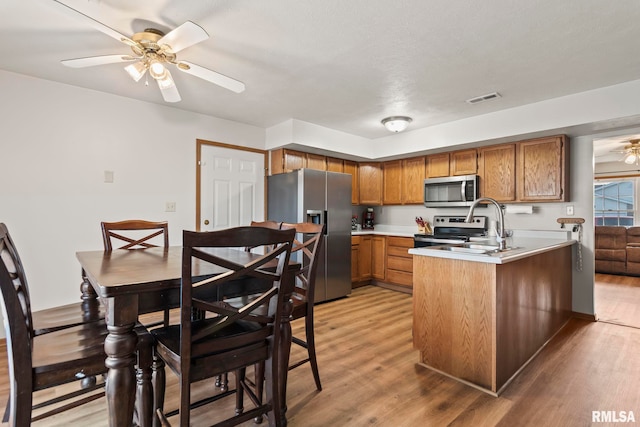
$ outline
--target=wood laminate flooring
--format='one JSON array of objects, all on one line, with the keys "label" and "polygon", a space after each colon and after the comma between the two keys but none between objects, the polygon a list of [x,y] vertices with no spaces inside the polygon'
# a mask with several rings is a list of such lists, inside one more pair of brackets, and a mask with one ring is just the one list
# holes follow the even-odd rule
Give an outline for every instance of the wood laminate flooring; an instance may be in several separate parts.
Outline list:
[{"label": "wood laminate flooring", "polygon": [[595,273],[595,311],[599,321],[640,328],[640,277],[626,276]]},{"label": "wood laminate flooring", "polygon": [[[640,357],[640,330],[607,323],[573,319],[566,326],[515,379],[500,397],[496,398],[417,365],[418,355],[411,345],[412,304],[410,295],[372,286],[367,286],[353,290],[352,296],[316,306],[316,336],[323,391],[317,393],[308,364],[290,372],[288,387],[288,418],[290,427],[387,426],[397,427],[406,426],[505,426],[556,426],[560,427],[592,425],[592,411],[633,411],[640,425]],[[107,425],[105,400],[100,400],[33,425],[38,426],[103,426]],[[193,424],[197,426],[211,424],[220,405],[194,411]],[[168,371],[167,408],[176,408],[178,396],[175,376]],[[6,363],[0,366],[0,402],[6,401],[8,386]],[[303,323],[297,320],[293,325],[295,334],[303,331]],[[206,393],[213,385],[196,385],[199,393]],[[234,398],[229,398],[222,406],[231,412]],[[292,360],[302,356],[302,350],[294,346]],[[255,426],[252,421],[243,426]],[[597,423],[602,426],[615,424]]]}]

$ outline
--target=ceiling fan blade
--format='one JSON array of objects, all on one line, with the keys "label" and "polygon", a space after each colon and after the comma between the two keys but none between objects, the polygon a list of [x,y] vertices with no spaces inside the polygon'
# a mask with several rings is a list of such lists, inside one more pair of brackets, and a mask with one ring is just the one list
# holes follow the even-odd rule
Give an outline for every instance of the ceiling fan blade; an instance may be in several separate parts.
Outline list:
[{"label": "ceiling fan blade", "polygon": [[157,43],[161,45],[165,44],[170,46],[173,53],[176,53],[209,38],[208,33],[200,26],[190,21],[187,21],[164,36]]},{"label": "ceiling fan blade", "polygon": [[166,76],[162,79],[158,79],[157,82],[164,100],[172,103],[181,101],[181,97],[173,79],[168,69],[164,71],[166,71]]},{"label": "ceiling fan blade", "polygon": [[180,61],[177,65],[178,69],[182,71],[210,82],[237,93],[242,93],[245,89],[245,85],[241,82],[219,73],[186,61]]},{"label": "ceiling fan blade", "polygon": [[55,4],[60,5],[59,9],[75,19],[80,18],[96,29],[113,38],[130,46],[138,45],[137,43],[128,37],[125,36],[115,30],[75,9],[57,0],[53,0]]},{"label": "ceiling fan blade", "polygon": [[129,55],[114,54],[114,55],[97,56],[73,59],[63,60],[61,62],[63,65],[74,68],[80,68],[116,63],[127,62],[132,61],[140,59],[139,58]]}]

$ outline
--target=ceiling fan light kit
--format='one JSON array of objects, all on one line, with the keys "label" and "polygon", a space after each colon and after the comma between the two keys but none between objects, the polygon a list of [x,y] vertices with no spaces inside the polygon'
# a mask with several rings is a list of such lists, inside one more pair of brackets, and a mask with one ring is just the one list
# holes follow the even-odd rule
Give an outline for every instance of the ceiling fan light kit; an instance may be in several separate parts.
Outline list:
[{"label": "ceiling fan light kit", "polygon": [[384,119],[380,122],[385,126],[385,128],[390,131],[396,133],[404,131],[412,120],[410,117],[404,116],[392,116]]},{"label": "ceiling fan light kit", "polygon": [[59,1],[54,0],[54,3],[61,7],[63,11],[89,23],[93,27],[130,47],[134,55],[111,55],[72,59],[61,61],[64,65],[75,68],[81,68],[99,65],[136,61],[135,63],[126,66],[125,69],[136,83],[148,72],[157,83],[165,102],[177,102],[181,100],[179,93],[167,65],[172,64],[181,71],[222,87],[237,93],[243,92],[245,88],[244,83],[196,64],[178,61],[176,54],[180,51],[209,38],[208,34],[203,28],[192,22],[188,21],[166,34],[159,30],[150,28],[135,34],[130,38],[123,35],[94,19],[70,7]]},{"label": "ceiling fan light kit", "polygon": [[629,165],[640,165],[640,139],[629,139],[627,146],[626,144],[622,150],[614,150],[611,152],[616,152],[623,153],[624,155],[621,160],[625,163]]}]

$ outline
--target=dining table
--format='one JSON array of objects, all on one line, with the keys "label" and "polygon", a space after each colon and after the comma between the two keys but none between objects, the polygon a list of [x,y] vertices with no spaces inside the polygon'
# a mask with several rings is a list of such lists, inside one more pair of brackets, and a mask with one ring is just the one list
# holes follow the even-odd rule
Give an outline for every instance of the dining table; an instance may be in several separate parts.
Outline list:
[{"label": "dining table", "polygon": [[[182,246],[170,246],[139,249],[120,249],[109,251],[79,251],[76,256],[82,268],[83,281],[81,298],[85,301],[98,300],[105,307],[105,321],[108,332],[104,346],[106,356],[105,365],[108,369],[106,381],[106,394],[110,427],[132,426],[137,389],[138,399],[144,399],[143,404],[138,406],[148,412],[137,417],[148,425],[154,417],[153,410],[153,392],[151,382],[151,367],[139,367],[145,372],[135,372],[137,337],[135,330],[140,315],[180,306],[180,288],[182,268]],[[289,320],[292,307],[290,301],[285,308],[281,325],[281,359],[278,363],[282,396],[283,414],[286,410],[286,382],[291,341],[291,327]],[[217,299],[230,298],[254,293],[264,286],[259,281],[238,279],[218,290]],[[257,255],[239,248],[207,248],[207,250],[242,264],[248,262]],[[221,267],[194,259],[193,274],[204,277],[222,273]],[[294,274],[301,266],[292,260],[284,275],[281,286],[288,295],[293,292]],[[96,310],[97,304],[86,304],[87,310]],[[87,313],[88,318],[95,313]]]}]

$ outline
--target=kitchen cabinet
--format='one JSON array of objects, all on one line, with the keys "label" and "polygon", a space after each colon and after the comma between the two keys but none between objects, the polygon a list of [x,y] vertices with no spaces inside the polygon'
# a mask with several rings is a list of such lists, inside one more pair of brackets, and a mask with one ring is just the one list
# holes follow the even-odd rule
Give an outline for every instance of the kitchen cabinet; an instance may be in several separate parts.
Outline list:
[{"label": "kitchen cabinet", "polygon": [[414,246],[413,238],[405,237],[387,236],[386,241],[386,276],[385,281],[389,283],[407,287],[412,287],[413,279],[413,255],[409,254],[408,250]]},{"label": "kitchen cabinet", "polygon": [[568,181],[569,167],[569,146],[565,135],[522,141],[518,143],[518,161],[516,174],[517,188],[517,196],[519,201],[569,201]]},{"label": "kitchen cabinet", "polygon": [[502,145],[489,146],[479,149],[478,163],[478,167],[480,179],[480,196],[493,198],[501,202],[516,201],[516,144],[500,144]]},{"label": "kitchen cabinet", "polygon": [[327,171],[344,173],[344,161],[341,159],[330,157],[326,157],[326,169]]},{"label": "kitchen cabinet", "polygon": [[360,236],[360,240],[357,259],[358,259],[358,281],[366,281],[371,279],[372,275],[372,235],[364,235]]},{"label": "kitchen cabinet", "polygon": [[306,153],[287,149],[278,149],[271,151],[271,174],[287,173],[292,171],[306,167]]},{"label": "kitchen cabinet", "polygon": [[385,236],[373,235],[371,238],[371,276],[372,278],[384,281],[385,279],[385,268],[386,246],[386,240]]},{"label": "kitchen cabinet", "polygon": [[423,184],[425,177],[425,157],[417,157],[413,158],[386,162],[383,163],[383,205],[418,204],[423,204]]},{"label": "kitchen cabinet", "polygon": [[352,175],[352,204],[356,205],[359,204],[359,183],[358,164],[353,161],[344,160],[343,165],[343,172],[347,173]]},{"label": "kitchen cabinet", "polygon": [[443,177],[450,176],[450,152],[440,153],[426,156],[426,170],[428,178]]},{"label": "kitchen cabinet", "polygon": [[324,156],[310,153],[306,153],[306,162],[304,167],[311,169],[326,171],[326,157]]},{"label": "kitchen cabinet", "polygon": [[351,236],[351,277],[352,285],[358,282],[360,277],[359,270],[359,246],[361,238],[360,236]]},{"label": "kitchen cabinet", "polygon": [[402,164],[402,160],[383,162],[383,205],[398,205],[402,204],[402,190],[403,184],[402,179],[403,175]]},{"label": "kitchen cabinet", "polygon": [[383,179],[383,174],[381,164],[380,162],[361,162],[358,167],[359,199],[359,203],[363,205],[382,205]]},{"label": "kitchen cabinet", "polygon": [[402,204],[422,204],[424,197],[424,180],[426,177],[425,156],[421,156],[402,160]]},{"label": "kitchen cabinet", "polygon": [[477,149],[468,149],[464,150],[455,151],[450,154],[450,172],[452,176],[469,175],[477,175]]}]

